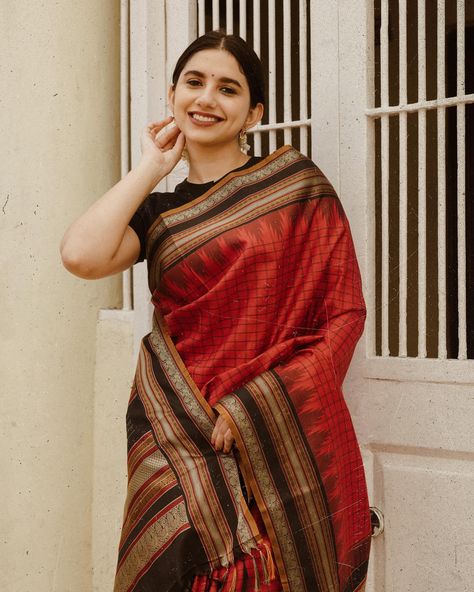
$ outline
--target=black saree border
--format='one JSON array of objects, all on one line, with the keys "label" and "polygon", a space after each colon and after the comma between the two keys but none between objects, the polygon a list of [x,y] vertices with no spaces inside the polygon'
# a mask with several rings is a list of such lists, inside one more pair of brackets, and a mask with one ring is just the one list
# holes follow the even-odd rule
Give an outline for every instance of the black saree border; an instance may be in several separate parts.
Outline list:
[{"label": "black saree border", "polygon": [[293,204],[304,202],[314,198],[326,196],[337,197],[333,187],[322,172],[312,160],[289,145],[285,145],[251,167],[229,173],[202,195],[179,207],[162,213],[151,226],[147,234],[146,244],[147,260],[154,262],[148,266],[148,272],[151,292],[155,287],[151,279],[161,276],[204,244],[228,231],[233,230],[264,216]]},{"label": "black saree border", "polygon": [[[213,476],[217,472],[221,473],[222,479],[220,490],[226,488],[233,493],[234,497],[231,501],[235,508],[237,521],[237,529],[235,533],[234,546],[228,550],[228,559],[232,562],[232,556],[241,552],[247,553],[258,545],[261,539],[258,528],[242,493],[238,476],[237,461],[233,455],[225,454],[216,452],[210,443],[210,437],[217,417],[215,412],[203,396],[191,376],[173,342],[161,312],[155,308],[153,319],[153,331],[147,336],[148,346],[155,354],[155,363],[159,363],[164,378],[176,394],[189,388],[194,399],[189,399],[184,392],[179,395],[183,400],[187,398],[187,402],[182,404],[188,414],[193,415],[194,430],[200,433],[200,439],[204,438],[215,456]],[[213,561],[213,567],[220,567]],[[216,504],[220,507],[220,497]],[[224,516],[222,507],[220,513]],[[202,414],[206,415],[207,421]]]},{"label": "black saree border", "polygon": [[[176,208],[168,210],[160,215],[163,219],[168,218],[178,213],[191,209],[198,204],[204,202],[215,192],[219,190],[234,178],[245,176],[263,168],[287,152],[292,151],[296,152],[302,158],[310,160],[302,154],[296,151],[294,147],[290,145],[284,145],[250,167],[240,170],[229,172],[214,185],[203,194]],[[148,231],[151,232],[152,228]]]},{"label": "black saree border", "polygon": [[[231,394],[225,396],[214,406],[228,422],[235,437],[241,459],[241,469],[245,479],[249,484],[263,518],[271,542],[284,592],[335,592],[340,590],[334,534],[326,495],[316,463],[300,425],[290,397],[277,374],[270,369]],[[275,406],[280,410],[275,415],[270,412]],[[307,527],[314,524],[314,528]]]}]

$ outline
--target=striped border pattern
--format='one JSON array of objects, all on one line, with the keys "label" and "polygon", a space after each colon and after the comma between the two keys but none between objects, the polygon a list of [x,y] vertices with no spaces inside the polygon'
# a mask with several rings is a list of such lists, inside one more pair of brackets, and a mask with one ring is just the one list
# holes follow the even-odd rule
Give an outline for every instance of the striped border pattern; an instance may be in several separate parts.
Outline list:
[{"label": "striped border pattern", "polygon": [[185,504],[183,498],[177,498],[165,508],[144,526],[142,533],[137,537],[134,545],[129,548],[120,561],[114,588],[114,592],[132,592],[139,581],[150,568],[156,557],[160,556],[184,530],[189,528]]},{"label": "striped border pattern", "polygon": [[[285,589],[312,592],[339,592],[335,545],[329,511],[319,475],[298,424],[297,418],[288,396],[277,377],[271,370],[264,373],[233,394],[223,397],[216,406],[234,428],[239,449],[244,464],[243,468],[262,511],[275,555],[281,579]],[[289,518],[285,504],[290,498],[294,502],[297,518]],[[280,469],[285,478],[276,486],[274,476]],[[304,536],[304,542],[298,536],[300,527]],[[263,433],[268,434],[268,439],[262,442]],[[312,570],[307,569],[308,561],[313,564]]]},{"label": "striped border pattern", "polygon": [[[165,392],[164,387],[157,378],[156,358],[143,346],[138,361],[137,387],[148,417],[159,445],[179,476],[179,480],[192,524],[197,531],[211,567],[227,566],[235,560],[233,550],[235,543],[228,519],[223,510],[223,501],[214,484],[218,476],[213,472],[218,468],[224,475],[222,480],[233,495],[229,500],[233,504],[235,513],[238,514],[239,536],[244,552],[249,552],[251,548],[258,546],[253,536],[254,529],[248,524],[241,506],[242,501],[237,467],[235,459],[226,455],[216,455],[209,442],[213,424],[200,403],[189,387],[185,388],[181,373],[176,367],[167,347],[156,327],[153,333],[153,347],[164,370],[163,374],[167,382],[166,386],[174,392]],[[207,450],[196,443],[198,429],[202,440],[202,431],[207,432]],[[205,458],[213,455],[219,459],[212,471]],[[184,429],[182,423],[190,421],[194,424],[193,429]],[[172,383],[173,377],[177,380],[179,386]],[[179,406],[179,418],[176,414]],[[173,397],[173,405],[169,401]],[[218,458],[228,456],[224,459]]]},{"label": "striped border pattern", "polygon": [[[149,277],[156,278],[205,243],[232,229],[243,225],[270,212],[299,201],[323,195],[335,196],[334,189],[313,162],[292,147],[284,146],[253,167],[229,174],[202,196],[176,209],[162,214],[150,229],[147,239],[147,257],[150,262]],[[249,195],[249,187],[254,189]]]}]

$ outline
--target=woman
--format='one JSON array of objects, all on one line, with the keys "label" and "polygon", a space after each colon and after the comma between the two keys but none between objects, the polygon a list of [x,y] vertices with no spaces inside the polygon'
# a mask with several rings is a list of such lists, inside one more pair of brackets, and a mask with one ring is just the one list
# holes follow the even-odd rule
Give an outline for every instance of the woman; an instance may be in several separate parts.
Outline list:
[{"label": "woman", "polygon": [[[363,330],[365,311],[359,272],[347,219],[333,188],[313,162],[288,145],[265,158],[247,157],[245,132],[261,119],[264,106],[263,78],[259,58],[240,38],[212,31],[189,45],[176,65],[168,98],[174,118],[150,124],[142,137],[142,161],[68,229],[61,246],[65,266],[79,277],[98,278],[121,271],[146,257],[154,312],[153,331],[143,339],[127,414],[129,483],[114,592],[224,591],[349,592],[364,588],[370,542],[370,524],[363,465],[341,388],[355,345]],[[185,146],[190,175],[171,193],[149,193],[180,159]]]}]

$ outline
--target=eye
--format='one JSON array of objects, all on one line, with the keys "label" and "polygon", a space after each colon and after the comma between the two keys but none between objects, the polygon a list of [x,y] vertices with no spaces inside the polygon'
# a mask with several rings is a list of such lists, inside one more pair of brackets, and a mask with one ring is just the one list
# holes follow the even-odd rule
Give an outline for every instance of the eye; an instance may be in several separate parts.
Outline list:
[{"label": "eye", "polygon": [[186,81],[187,84],[191,86],[197,86],[201,84],[201,81],[197,79],[190,79]]},{"label": "eye", "polygon": [[221,89],[224,93],[225,94],[236,94],[236,91],[231,87],[221,87]]}]

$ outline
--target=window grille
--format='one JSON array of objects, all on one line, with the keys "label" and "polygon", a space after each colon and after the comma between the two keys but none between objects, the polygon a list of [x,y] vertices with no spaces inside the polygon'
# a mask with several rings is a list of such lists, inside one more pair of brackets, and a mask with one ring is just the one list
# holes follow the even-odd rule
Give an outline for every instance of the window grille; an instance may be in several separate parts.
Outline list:
[{"label": "window grille", "polygon": [[310,156],[311,148],[311,118],[310,109],[311,101],[310,64],[308,58],[310,54],[310,27],[309,22],[310,8],[306,0],[197,0],[197,27],[198,35],[214,29],[220,29],[239,35],[249,43],[261,59],[268,76],[266,83],[268,93],[265,113],[261,123],[249,132],[249,143],[255,156],[268,154],[283,144],[291,144],[303,153]]},{"label": "window grille", "polygon": [[374,4],[375,64],[375,83],[373,105],[366,113],[374,125],[375,159],[374,167],[375,211],[371,236],[375,237],[375,244],[370,245],[375,286],[375,313],[374,334],[370,336],[372,355],[383,357],[405,357],[467,360],[474,358],[474,172],[472,153],[474,134],[474,3],[461,0],[414,1],[404,0],[376,0]]}]

